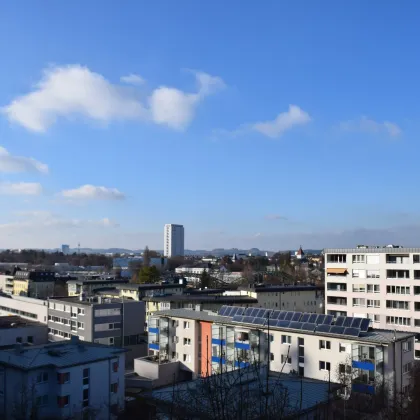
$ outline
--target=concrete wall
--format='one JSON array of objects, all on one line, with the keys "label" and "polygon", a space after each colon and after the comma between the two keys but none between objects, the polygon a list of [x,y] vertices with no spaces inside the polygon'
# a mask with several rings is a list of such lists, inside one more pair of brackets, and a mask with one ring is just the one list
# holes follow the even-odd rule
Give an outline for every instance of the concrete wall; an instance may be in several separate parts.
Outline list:
[{"label": "concrete wall", "polygon": [[181,373],[180,368],[180,362],[172,362],[160,364],[152,361],[147,358],[140,358],[134,360],[134,370],[136,373],[138,375],[152,380],[152,387],[154,388],[171,384],[175,381],[175,382],[179,381]]},{"label": "concrete wall", "polygon": [[6,346],[10,346],[15,344],[19,341],[17,341],[18,337],[22,343],[29,343],[33,345],[39,345],[48,343],[48,329],[47,325],[43,324],[44,325],[31,325],[18,327],[14,328],[10,328],[0,329],[0,348]]}]

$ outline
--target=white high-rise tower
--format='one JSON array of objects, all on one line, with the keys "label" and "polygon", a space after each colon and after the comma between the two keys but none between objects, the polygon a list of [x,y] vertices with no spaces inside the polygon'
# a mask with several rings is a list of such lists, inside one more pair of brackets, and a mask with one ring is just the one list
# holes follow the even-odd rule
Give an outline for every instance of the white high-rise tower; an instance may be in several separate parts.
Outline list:
[{"label": "white high-rise tower", "polygon": [[184,256],[184,229],[183,225],[171,224],[165,224],[164,231],[164,256],[169,257],[167,258],[178,256]]}]

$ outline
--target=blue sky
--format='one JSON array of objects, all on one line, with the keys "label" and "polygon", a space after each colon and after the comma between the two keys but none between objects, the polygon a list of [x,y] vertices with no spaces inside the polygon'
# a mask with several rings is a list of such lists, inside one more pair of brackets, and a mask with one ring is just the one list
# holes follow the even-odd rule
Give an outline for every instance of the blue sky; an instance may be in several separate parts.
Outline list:
[{"label": "blue sky", "polygon": [[0,247],[55,247],[63,243],[93,247],[162,248],[164,223],[184,223],[187,248],[252,247],[275,250],[288,248],[346,246],[367,242],[418,244],[420,204],[418,186],[420,58],[418,51],[420,5],[416,2],[346,1],[245,2],[241,1],[126,1],[123,6],[111,1],[4,1],[0,18],[0,53],[3,58],[0,70],[0,213]]}]

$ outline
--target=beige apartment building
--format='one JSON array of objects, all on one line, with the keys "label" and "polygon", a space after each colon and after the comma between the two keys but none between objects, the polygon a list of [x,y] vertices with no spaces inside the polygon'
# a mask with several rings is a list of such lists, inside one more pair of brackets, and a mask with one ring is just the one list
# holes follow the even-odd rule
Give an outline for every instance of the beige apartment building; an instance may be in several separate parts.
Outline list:
[{"label": "beige apartment building", "polygon": [[336,316],[342,315],[371,318],[373,328],[379,328],[411,332],[416,333],[415,346],[415,357],[420,359],[420,248],[407,248],[391,245],[386,246],[360,246],[348,249],[325,249],[325,277],[326,313]]}]

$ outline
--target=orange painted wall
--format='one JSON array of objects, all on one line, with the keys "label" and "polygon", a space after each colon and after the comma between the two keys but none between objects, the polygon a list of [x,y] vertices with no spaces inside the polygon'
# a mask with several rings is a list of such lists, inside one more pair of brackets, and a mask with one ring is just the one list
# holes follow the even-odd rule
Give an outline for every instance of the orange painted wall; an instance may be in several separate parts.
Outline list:
[{"label": "orange painted wall", "polygon": [[212,337],[212,323],[200,321],[201,327],[201,376],[211,375],[211,371]]}]

